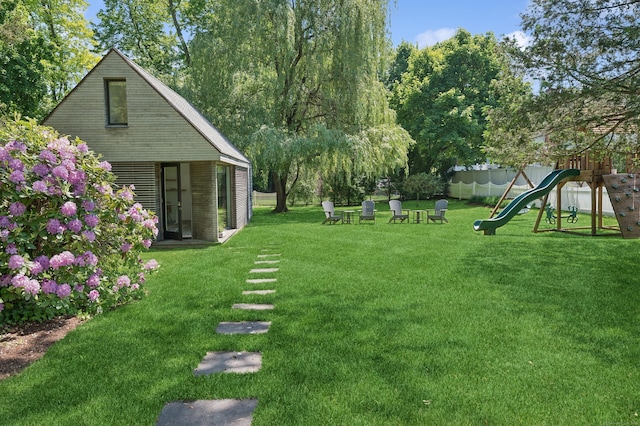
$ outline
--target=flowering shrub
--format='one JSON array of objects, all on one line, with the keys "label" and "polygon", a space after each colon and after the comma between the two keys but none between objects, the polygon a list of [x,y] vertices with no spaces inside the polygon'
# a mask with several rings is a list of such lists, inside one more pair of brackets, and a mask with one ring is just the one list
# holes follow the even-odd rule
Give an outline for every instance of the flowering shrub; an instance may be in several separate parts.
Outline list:
[{"label": "flowering shrub", "polygon": [[81,140],[70,141],[50,128],[39,126],[33,122],[11,121],[0,124],[0,322],[40,321],[58,316],[83,312],[94,314],[141,296],[146,272],[156,269],[159,265],[153,260],[144,264],[139,256],[141,251],[148,248],[157,233],[157,217],[133,201],[133,187],[116,188],[115,177],[110,171],[110,164],[99,160]]}]

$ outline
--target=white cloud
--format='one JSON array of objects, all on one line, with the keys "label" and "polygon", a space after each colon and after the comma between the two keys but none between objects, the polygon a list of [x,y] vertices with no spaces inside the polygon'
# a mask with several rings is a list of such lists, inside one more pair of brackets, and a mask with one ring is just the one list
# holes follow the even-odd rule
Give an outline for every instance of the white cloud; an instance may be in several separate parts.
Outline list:
[{"label": "white cloud", "polygon": [[456,30],[451,28],[441,28],[436,30],[429,30],[418,35],[416,39],[418,46],[421,49],[425,47],[434,45],[439,42],[449,39],[455,35]]},{"label": "white cloud", "polygon": [[532,38],[521,31],[516,31],[506,35],[506,37],[510,39],[514,39],[519,47],[522,49],[530,45]]}]

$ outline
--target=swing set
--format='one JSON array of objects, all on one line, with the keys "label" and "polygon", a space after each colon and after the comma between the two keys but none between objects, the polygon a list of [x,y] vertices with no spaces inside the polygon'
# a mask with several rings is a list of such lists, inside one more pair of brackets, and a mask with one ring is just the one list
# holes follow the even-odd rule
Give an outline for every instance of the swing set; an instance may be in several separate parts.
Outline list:
[{"label": "swing set", "polygon": [[[582,155],[566,158],[564,162],[556,162],[555,169],[578,169],[580,174],[563,180],[557,184],[555,207],[550,205],[548,192],[541,200],[541,208],[538,213],[533,230],[534,233],[554,231],[594,236],[601,235],[621,235],[625,238],[640,238],[640,170],[634,169],[632,158],[628,158],[626,164],[626,172],[621,174],[612,174],[613,167],[611,158],[596,160],[591,157],[588,152]],[[574,224],[578,222],[578,206],[568,206],[566,210],[568,214],[563,215],[562,196],[562,190],[570,181],[579,182],[579,187],[585,183],[591,188],[591,220],[589,226],[583,227],[564,227],[562,219],[566,219],[567,223]],[[612,204],[619,226],[604,226],[603,221],[603,196],[605,186]],[[523,165],[511,181],[491,213],[490,219],[496,214],[501,204],[507,197],[519,177],[523,177],[531,189],[535,187],[524,171]],[[553,228],[541,229],[540,225],[544,215],[545,223],[557,225]],[[578,231],[590,230],[589,235]]]}]

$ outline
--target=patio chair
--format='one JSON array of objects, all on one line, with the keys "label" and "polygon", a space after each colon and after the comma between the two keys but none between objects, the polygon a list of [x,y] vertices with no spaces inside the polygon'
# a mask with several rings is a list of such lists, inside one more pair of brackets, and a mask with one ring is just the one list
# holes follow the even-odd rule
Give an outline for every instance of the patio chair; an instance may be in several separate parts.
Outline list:
[{"label": "patio chair", "polygon": [[362,208],[359,215],[359,224],[363,221],[370,220],[375,224],[375,206],[374,202],[370,200],[362,201]]},{"label": "patio chair", "polygon": [[447,218],[445,218],[445,214],[448,208],[448,200],[442,199],[436,202],[435,206],[435,210],[432,215],[428,210],[427,214],[428,220],[435,222],[439,220],[441,224],[446,222],[447,223],[449,222]]},{"label": "patio chair", "polygon": [[339,221],[343,224],[343,212],[334,212],[334,206],[333,202],[329,201],[322,201],[322,205],[325,214],[325,218],[322,224],[328,223],[333,224],[337,223]]},{"label": "patio chair", "polygon": [[[402,203],[398,200],[390,200],[389,203],[390,209],[392,213],[392,217],[390,218],[388,224],[392,221],[396,224],[396,220],[400,220],[401,223],[406,220],[409,224],[409,209],[402,209]],[[403,214],[404,211],[407,214]]]}]

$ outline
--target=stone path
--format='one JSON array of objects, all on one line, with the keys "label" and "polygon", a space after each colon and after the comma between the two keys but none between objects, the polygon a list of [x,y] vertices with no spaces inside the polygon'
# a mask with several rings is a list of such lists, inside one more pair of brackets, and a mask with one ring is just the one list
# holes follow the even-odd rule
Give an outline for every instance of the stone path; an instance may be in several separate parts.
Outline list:
[{"label": "stone path", "polygon": [[[258,403],[258,399],[244,399],[236,400],[227,399],[219,400],[175,401],[166,404],[162,410],[155,426],[190,426],[219,425],[238,426],[251,425],[253,413]],[[194,371],[194,376],[202,376],[225,373],[245,374],[258,372],[262,366],[262,354],[258,352],[241,352],[227,351],[225,352],[207,352],[204,358]],[[244,334],[263,334],[269,331],[271,321],[241,321],[239,322],[220,322],[216,328],[216,333],[225,335]],[[250,303],[237,303],[232,305],[232,309],[260,311],[269,311],[275,308],[273,304]],[[277,264],[281,261],[269,258],[280,257],[281,253],[266,253],[270,249],[265,249],[254,264],[259,265],[272,265]],[[246,279],[246,284],[253,284],[276,283],[277,279],[272,277]],[[261,290],[244,290],[241,295],[267,295],[276,293],[276,289],[265,289]],[[280,270],[276,267],[270,268],[255,268],[250,270],[249,274],[274,274]]]}]

